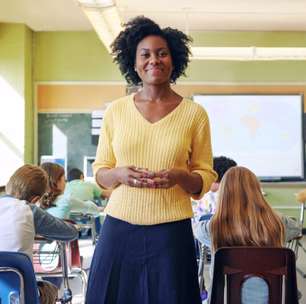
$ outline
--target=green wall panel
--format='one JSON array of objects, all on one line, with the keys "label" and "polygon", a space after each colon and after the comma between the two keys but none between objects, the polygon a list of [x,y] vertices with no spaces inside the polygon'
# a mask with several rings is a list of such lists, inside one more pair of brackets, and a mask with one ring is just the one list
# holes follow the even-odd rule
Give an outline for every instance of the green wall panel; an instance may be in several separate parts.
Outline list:
[{"label": "green wall panel", "polygon": [[192,34],[193,42],[194,46],[202,46],[235,47],[243,46],[272,47],[306,47],[306,32],[246,32],[248,31],[234,32],[230,31],[226,32],[218,32],[208,31],[206,32],[193,32]]},{"label": "green wall panel", "polygon": [[112,58],[107,52],[102,43],[94,32],[36,32],[34,40],[35,53],[34,54],[34,81],[117,81],[122,79],[116,65],[112,62]]},{"label": "green wall panel", "polygon": [[10,24],[0,23],[0,103],[1,107],[0,118],[0,150],[2,153],[0,163],[1,170],[0,181],[0,185],[6,183],[8,178],[14,170],[25,162],[31,162],[33,154],[33,121],[34,113],[32,93],[32,88],[33,84],[32,79],[32,31],[26,26],[22,24]]},{"label": "green wall panel", "polygon": [[24,159],[26,163],[33,163],[34,157],[34,134],[35,114],[35,110],[33,96],[33,84],[32,69],[33,39],[32,41],[33,36],[33,32],[26,26],[24,30],[25,31],[24,50],[24,86],[25,108],[25,146]]},{"label": "green wall panel", "polygon": [[[112,62],[112,58],[107,52],[97,35],[93,32],[35,32],[34,37],[34,81],[122,81],[123,79],[116,65]],[[300,82],[306,80],[306,61],[202,61],[198,60],[191,62],[187,71],[187,78],[182,78],[183,81],[224,82],[287,82]],[[199,33],[192,33],[195,46],[201,45],[206,46],[290,46],[306,47],[306,34],[302,32],[210,32]]]}]

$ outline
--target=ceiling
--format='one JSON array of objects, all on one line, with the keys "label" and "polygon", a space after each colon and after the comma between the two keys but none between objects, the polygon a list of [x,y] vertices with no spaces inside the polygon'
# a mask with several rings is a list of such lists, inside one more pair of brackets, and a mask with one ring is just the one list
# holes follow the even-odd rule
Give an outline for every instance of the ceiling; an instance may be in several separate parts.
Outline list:
[{"label": "ceiling", "polygon": [[[172,26],[186,31],[215,30],[270,31],[306,31],[306,0],[212,0],[156,0],[152,1],[146,0],[117,0],[116,3],[123,21],[126,21],[130,18],[139,15],[144,15],[153,19],[163,26]],[[78,4],[76,0],[0,0],[0,22],[25,23],[35,31],[80,31],[93,30],[92,26]]]}]

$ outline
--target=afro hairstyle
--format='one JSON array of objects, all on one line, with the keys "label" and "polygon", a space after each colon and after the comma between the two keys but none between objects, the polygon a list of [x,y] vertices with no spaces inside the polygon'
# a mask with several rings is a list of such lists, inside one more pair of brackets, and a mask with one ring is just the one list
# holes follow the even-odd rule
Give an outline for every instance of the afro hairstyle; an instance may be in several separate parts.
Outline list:
[{"label": "afro hairstyle", "polygon": [[136,53],[137,47],[140,41],[146,37],[151,35],[163,37],[167,43],[171,54],[173,66],[173,70],[170,78],[170,82],[173,83],[182,75],[186,76],[184,73],[189,61],[189,56],[191,53],[189,48],[189,44],[192,40],[189,36],[185,35],[182,31],[168,27],[163,29],[161,29],[159,25],[150,19],[143,16],[138,16],[131,20],[125,24],[125,29],[121,31],[111,46],[112,50],[112,54],[114,57],[114,62],[118,64],[121,72],[129,84],[138,85],[142,82],[134,68],[135,67]]}]

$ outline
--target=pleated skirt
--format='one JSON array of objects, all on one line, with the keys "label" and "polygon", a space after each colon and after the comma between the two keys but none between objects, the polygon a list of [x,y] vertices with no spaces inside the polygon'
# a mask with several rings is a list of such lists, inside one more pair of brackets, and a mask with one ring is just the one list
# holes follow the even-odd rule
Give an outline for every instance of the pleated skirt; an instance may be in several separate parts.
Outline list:
[{"label": "pleated skirt", "polygon": [[96,247],[91,266],[85,304],[201,304],[197,273],[197,267],[194,242],[190,219],[168,223],[148,226],[134,225],[107,215]]}]

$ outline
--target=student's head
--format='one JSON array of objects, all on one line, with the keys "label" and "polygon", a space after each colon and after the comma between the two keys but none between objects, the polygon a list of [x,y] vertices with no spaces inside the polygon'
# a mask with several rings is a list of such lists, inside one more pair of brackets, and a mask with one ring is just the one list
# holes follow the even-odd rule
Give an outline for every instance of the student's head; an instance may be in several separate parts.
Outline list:
[{"label": "student's head", "polygon": [[41,164],[41,168],[47,173],[49,179],[48,190],[45,194],[41,200],[41,207],[44,208],[48,208],[55,205],[53,203],[57,196],[63,193],[65,189],[65,172],[63,167],[55,163],[51,163],[48,162]]},{"label": "student's head", "polygon": [[214,250],[226,246],[261,246],[282,247],[284,239],[284,227],[279,216],[274,212],[270,206],[265,200],[262,194],[259,182],[254,174],[247,168],[237,166],[229,169],[225,174],[220,184],[219,195],[216,212],[211,221],[212,242]]},{"label": "student's head", "polygon": [[237,166],[237,163],[233,160],[227,157],[223,156],[213,157],[213,167],[214,171],[218,174],[218,178],[217,181],[219,184],[222,179],[227,170],[232,167]]},{"label": "student's head", "polygon": [[[183,75],[189,61],[190,50],[188,44],[192,41],[189,37],[179,30],[167,27],[163,29],[153,21],[143,16],[138,16],[128,22],[115,40],[112,45],[112,52],[114,56],[114,60],[119,66],[121,73],[126,79],[128,83],[136,85],[140,83],[154,83],[159,84],[165,82],[175,82],[177,78]],[[153,64],[156,69],[152,69]]]},{"label": "student's head", "polygon": [[6,186],[6,193],[16,198],[21,200],[25,200],[29,202],[34,203],[45,193],[48,186],[48,177],[45,171],[37,166],[26,164],[15,171],[13,175],[10,178]]},{"label": "student's head", "polygon": [[82,171],[81,170],[77,168],[75,168],[71,169],[68,173],[68,180],[69,182],[73,180],[78,180],[78,179],[82,180],[84,179],[84,175]]}]

